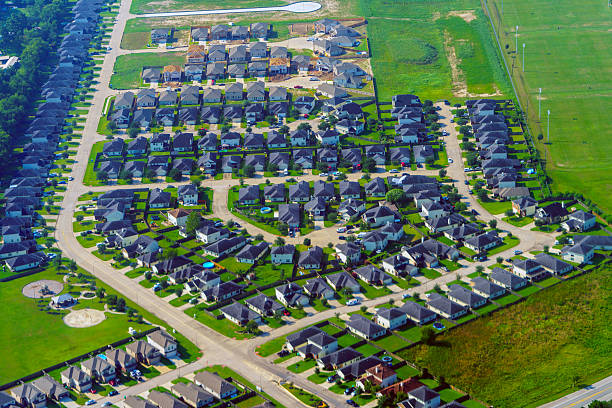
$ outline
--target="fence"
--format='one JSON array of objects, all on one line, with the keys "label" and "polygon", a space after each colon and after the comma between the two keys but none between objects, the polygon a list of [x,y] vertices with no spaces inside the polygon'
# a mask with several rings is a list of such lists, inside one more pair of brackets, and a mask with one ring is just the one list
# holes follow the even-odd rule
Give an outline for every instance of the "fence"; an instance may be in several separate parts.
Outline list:
[{"label": "fence", "polygon": [[45,268],[37,267],[39,268],[32,269],[25,272],[18,273],[4,278],[0,279],[0,282],[7,282],[20,278],[32,275],[41,272],[45,270]]},{"label": "fence", "polygon": [[0,391],[2,391],[13,387],[25,382],[33,380],[44,375],[49,372],[75,363],[87,358],[89,358],[106,350],[118,347],[125,344],[143,337],[159,329],[158,327],[154,327],[143,332],[138,333],[110,344],[88,352],[76,357],[66,360],[62,362],[40,370],[36,372],[7,383],[0,385]]}]

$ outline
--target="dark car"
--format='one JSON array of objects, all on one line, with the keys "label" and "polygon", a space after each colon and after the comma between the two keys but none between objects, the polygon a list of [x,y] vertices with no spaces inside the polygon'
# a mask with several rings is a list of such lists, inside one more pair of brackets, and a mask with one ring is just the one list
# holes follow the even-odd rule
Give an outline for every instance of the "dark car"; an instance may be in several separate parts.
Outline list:
[{"label": "dark car", "polygon": [[110,396],[118,395],[120,393],[116,390],[112,390],[107,394]]},{"label": "dark car", "polygon": [[346,240],[346,237],[341,235],[339,237],[340,240]]}]

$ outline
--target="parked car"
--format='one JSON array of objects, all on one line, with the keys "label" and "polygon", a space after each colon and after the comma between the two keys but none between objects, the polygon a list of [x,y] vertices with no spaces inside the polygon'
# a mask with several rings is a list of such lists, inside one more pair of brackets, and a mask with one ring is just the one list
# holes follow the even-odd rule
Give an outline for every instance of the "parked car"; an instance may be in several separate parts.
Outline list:
[{"label": "parked car", "polygon": [[116,390],[111,390],[108,395],[111,396],[117,395],[120,393]]},{"label": "parked car", "polygon": [[515,250],[514,253],[516,255],[520,255],[524,252],[520,250],[519,250]]},{"label": "parked car", "polygon": [[340,227],[338,228],[337,229],[337,233],[344,233],[348,230],[347,229],[346,227]]},{"label": "parked car", "polygon": [[87,405],[87,406],[95,404],[96,402],[97,401],[91,399],[87,401],[86,402],[85,404]]},{"label": "parked car", "polygon": [[346,306],[351,306],[358,305],[360,303],[359,299],[355,298],[348,300],[346,304],[348,305]]}]

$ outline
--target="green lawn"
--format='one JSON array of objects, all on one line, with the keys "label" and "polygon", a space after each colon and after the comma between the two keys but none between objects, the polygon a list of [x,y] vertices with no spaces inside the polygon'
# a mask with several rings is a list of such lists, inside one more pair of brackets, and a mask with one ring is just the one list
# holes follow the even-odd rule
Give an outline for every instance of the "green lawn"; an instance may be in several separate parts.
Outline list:
[{"label": "green lawn", "polygon": [[137,88],[141,83],[140,77],[143,67],[150,66],[162,66],[174,64],[182,65],[185,61],[185,53],[181,52],[174,52],[156,53],[152,52],[150,53],[142,53],[123,55],[117,57],[114,67],[114,72],[111,78],[110,85],[113,89],[130,89]]},{"label": "green lawn", "polygon": [[[399,0],[357,0],[356,13],[368,19],[368,31],[372,54],[371,64],[377,81],[378,95],[382,100],[390,100],[392,95],[400,93],[414,93],[425,99],[436,100],[440,98],[458,100],[462,95],[453,96],[453,91],[462,88],[473,93],[492,93],[499,89],[502,93],[509,94],[510,90],[509,83],[501,67],[501,63],[488,27],[488,21],[476,0],[443,1],[433,2],[422,0],[406,2]],[[461,10],[473,10],[474,20],[469,23],[449,13]],[[449,57],[452,49],[456,55],[456,83],[453,85],[453,74]]]},{"label": "green lawn", "polygon": [[504,221],[510,224],[518,227],[522,227],[529,224],[533,222],[533,218],[529,217],[517,217],[514,216],[510,217],[504,217],[503,220]]},{"label": "green lawn", "polygon": [[390,352],[394,352],[401,348],[402,348],[410,344],[403,340],[399,337],[393,335],[389,335],[381,339],[374,341],[375,344]]},{"label": "green lawn", "polygon": [[[547,157],[548,174],[553,180],[551,186],[554,192],[577,191],[591,199],[609,214],[612,210],[612,201],[609,194],[612,183],[612,145],[608,142],[612,134],[612,124],[609,118],[610,102],[609,93],[609,79],[612,72],[612,48],[607,46],[609,35],[608,29],[612,23],[612,18],[606,1],[588,0],[579,3],[567,1],[551,3],[545,0],[514,0],[503,3],[504,13],[500,33],[502,46],[509,45],[508,51],[505,55],[509,65],[514,57],[515,39],[514,26],[519,25],[519,49],[522,42],[526,42],[526,70],[514,69],[513,74],[522,105],[529,105],[528,122],[534,137],[541,133],[545,136],[538,144],[539,150],[548,150]],[[498,27],[502,0],[486,0],[495,22]],[[542,88],[541,119],[538,121],[538,88]],[[550,144],[547,144],[547,110],[550,110]]]},{"label": "green lawn", "polygon": [[201,10],[227,8],[238,8],[265,7],[278,6],[287,3],[280,0],[225,0],[221,3],[209,0],[181,0],[174,2],[171,6],[148,0],[134,0],[131,5],[130,12],[134,14],[141,14],[157,12],[170,11]]},{"label": "green lawn", "polygon": [[[592,383],[611,374],[612,366],[609,356],[612,345],[610,322],[609,294],[612,289],[612,269],[607,265],[589,274],[555,286],[531,296],[525,301],[486,317],[476,319],[468,324],[438,336],[433,346],[420,345],[399,354],[405,358],[427,368],[433,375],[443,375],[448,382],[495,406],[512,407],[535,407]],[[579,380],[576,388],[570,379],[576,375]],[[509,360],[503,356],[514,356]]]},{"label": "green lawn", "polygon": [[512,208],[512,205],[510,201],[497,201],[489,200],[483,201],[478,198],[478,202],[490,213],[494,215],[501,214],[508,210]]},{"label": "green lawn", "polygon": [[196,313],[196,320],[216,331],[228,337],[240,340],[254,337],[254,335],[245,332],[244,329],[225,318],[218,320],[203,311],[198,311],[197,306],[184,310],[185,314],[193,317]]},{"label": "green lawn", "polygon": [[[95,326],[87,328],[71,328],[61,321],[66,312],[59,313],[41,310],[47,302],[41,302],[40,307],[35,299],[26,298],[21,292],[23,285],[42,279],[62,280],[63,275],[58,275],[52,267],[43,272],[0,284],[0,292],[5,306],[0,316],[0,323],[4,328],[0,334],[0,342],[6,352],[2,353],[2,370],[0,370],[0,382],[4,383],[65,360],[126,337],[130,326],[137,330],[145,330],[151,326],[144,324],[139,324],[135,321],[129,321],[126,315],[106,314],[106,320]],[[91,308],[100,309],[104,306],[96,298],[91,300],[80,300],[76,308]],[[108,294],[113,293],[112,289],[106,287]],[[98,286],[105,287],[104,285],[98,282]],[[128,306],[135,306],[128,301]]]},{"label": "green lawn", "polygon": [[503,239],[503,244],[499,246],[493,248],[487,251],[488,256],[492,256],[498,253],[502,252],[511,248],[519,244],[521,242],[520,241],[517,237],[513,236],[510,237],[506,236]]}]

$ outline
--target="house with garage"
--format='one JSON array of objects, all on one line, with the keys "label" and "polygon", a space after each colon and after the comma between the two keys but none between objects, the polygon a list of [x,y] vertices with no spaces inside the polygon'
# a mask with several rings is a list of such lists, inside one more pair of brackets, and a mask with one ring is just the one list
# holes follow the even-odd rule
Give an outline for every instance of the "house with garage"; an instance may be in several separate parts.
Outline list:
[{"label": "house with garage", "polygon": [[383,270],[388,273],[395,276],[413,276],[418,274],[418,268],[415,266],[410,264],[410,260],[402,255],[400,254],[396,254],[384,259],[381,264]]},{"label": "house with garage", "polygon": [[522,197],[512,201],[512,211],[513,213],[522,217],[530,217],[534,215],[535,211],[538,206],[538,202],[532,197]]},{"label": "house with garage", "polygon": [[[285,136],[281,134],[274,130],[273,130],[269,132],[268,131],[267,142],[267,147],[270,148],[282,148],[287,147],[287,142]],[[289,153],[284,153],[287,154]]]},{"label": "house with garage", "polygon": [[205,390],[210,393],[218,399],[234,398],[238,393],[238,391],[234,385],[219,376],[218,374],[206,371],[202,371],[195,374],[194,382]]},{"label": "house with garage", "polygon": [[231,281],[228,281],[212,287],[202,292],[202,298],[207,302],[218,302],[230,299],[241,293],[243,288],[239,285]]},{"label": "house with garage", "polygon": [[483,233],[464,240],[464,245],[468,248],[478,253],[482,253],[492,248],[502,244],[503,240],[498,236],[496,231],[488,231],[490,232]]},{"label": "house with garage", "polygon": [[162,329],[161,329],[147,335],[147,342],[159,350],[161,354],[167,358],[171,358],[177,356],[177,342],[175,338]]},{"label": "house with garage", "polygon": [[586,244],[579,243],[572,246],[568,246],[564,247],[561,251],[561,255],[564,260],[577,263],[582,264],[586,263],[592,259],[594,255],[594,247],[590,245]]},{"label": "house with garage", "polygon": [[272,298],[261,293],[253,297],[245,299],[246,306],[255,312],[262,316],[276,316],[284,311],[286,308]]},{"label": "house with garage", "polygon": [[329,300],[334,298],[335,293],[323,278],[317,277],[307,281],[303,288],[305,294],[306,294],[312,298],[316,298],[325,299]]},{"label": "house with garage", "polygon": [[513,264],[513,273],[520,277],[528,280],[533,282],[540,280],[546,276],[547,272],[539,263],[532,259],[525,259],[521,260],[515,260]]},{"label": "house with garage", "polygon": [[227,319],[232,322],[240,326],[246,326],[249,322],[253,321],[258,324],[261,323],[261,316],[241,303],[235,302],[231,304],[220,309],[221,314]]},{"label": "house with garage", "polygon": [[229,238],[224,238],[220,240],[215,242],[204,249],[204,252],[209,255],[216,257],[224,256],[236,251],[246,245],[246,239],[242,236],[234,236]]},{"label": "house with garage", "polygon": [[386,185],[384,179],[380,178],[381,177],[376,177],[364,185],[366,196],[371,197],[385,197],[387,190]]},{"label": "house with garage", "polygon": [[506,294],[506,288],[495,283],[490,280],[486,279],[482,277],[478,276],[471,280],[470,285],[475,293],[487,299],[494,299],[503,295]]},{"label": "house with garage", "polygon": [[355,264],[359,263],[361,256],[361,246],[352,242],[346,242],[335,245],[335,249],[337,258],[341,260],[345,264]]},{"label": "house with garage", "polygon": [[347,220],[352,220],[358,218],[366,209],[364,200],[354,199],[349,199],[343,201],[339,204],[338,213],[343,219]]},{"label": "house with garage", "polygon": [[274,184],[265,186],[263,192],[265,201],[274,202],[284,202],[286,194],[286,189],[284,184]]},{"label": "house with garage", "polygon": [[361,288],[357,280],[350,275],[346,272],[340,272],[335,274],[327,275],[325,278],[332,288],[337,291],[341,291],[347,289],[353,293],[357,293],[360,292]]},{"label": "house with garage", "polygon": [[[59,401],[65,398],[69,398],[70,394],[68,390],[61,385],[58,381],[48,375],[45,375],[36,379],[31,383],[35,388],[44,393],[49,400]],[[6,408],[10,405],[5,403],[4,404],[3,395],[6,395],[8,398],[8,394],[1,393],[0,396],[0,407]],[[9,397],[11,400],[13,399]]]},{"label": "house with garage", "polygon": [[583,232],[591,229],[596,226],[596,218],[593,214],[586,212],[582,210],[578,210],[570,214],[569,213],[567,220],[561,223],[561,227],[568,231],[576,231]]},{"label": "house with garage", "polygon": [[323,251],[319,246],[314,246],[305,251],[300,253],[299,256],[297,265],[301,268],[306,269],[321,269],[324,264],[325,260]]},{"label": "house with garage", "polygon": [[[80,392],[86,392],[91,389],[92,385],[91,377],[78,367],[76,366],[71,366],[61,372],[61,382],[65,385],[70,388],[74,388]],[[25,384],[21,387],[33,386],[29,384]],[[16,397],[17,402],[22,399]],[[29,404],[27,405],[31,406],[34,404]],[[45,399],[44,394],[41,393]],[[30,397],[31,400],[35,398]],[[14,390],[12,392],[16,393]]]},{"label": "house with garage", "polygon": [[534,219],[542,222],[548,224],[555,224],[565,220],[568,216],[568,212],[563,202],[556,202],[547,206],[538,208],[535,212]]},{"label": "house with garage", "polygon": [[241,160],[242,160],[241,156],[233,155],[228,155],[226,156],[222,156],[221,167],[221,171],[224,173],[231,173],[235,170],[236,170],[240,169],[241,165]]},{"label": "house with garage", "polygon": [[292,282],[275,288],[275,295],[277,300],[284,305],[288,307],[295,307],[299,305],[306,306],[309,302],[309,298],[302,293],[302,288],[298,285]]},{"label": "house with garage", "polygon": [[431,293],[427,301],[427,307],[432,311],[446,318],[454,320],[466,314],[467,314],[468,308],[453,301],[437,293]]},{"label": "house with garage", "polygon": [[298,228],[300,225],[301,215],[300,206],[297,204],[280,204],[278,208],[278,221],[286,224],[290,228]]},{"label": "house with garage", "polygon": [[350,347],[346,347],[329,354],[323,357],[317,359],[317,364],[320,369],[331,370],[337,370],[349,365],[355,363],[363,358],[363,355],[359,352]]},{"label": "house with garage", "polygon": [[411,301],[407,301],[399,308],[406,314],[406,318],[419,325],[424,325],[429,323],[435,320],[437,316],[435,312],[415,302]]},{"label": "house with garage", "polygon": [[517,290],[526,286],[528,281],[523,278],[504,269],[498,267],[494,267],[489,276],[489,278],[493,283],[503,287],[510,290]]},{"label": "house with garage", "polygon": [[487,302],[487,298],[477,294],[466,288],[458,284],[454,284],[449,286],[448,298],[453,301],[461,305],[474,309],[484,306]]},{"label": "house with garage", "polygon": [[158,349],[157,349],[145,341],[141,340],[138,340],[132,343],[131,343],[126,346],[126,350],[127,354],[131,356],[140,363],[143,363],[147,365],[154,365],[158,363],[161,358],[161,354]]},{"label": "house with garage", "polygon": [[106,360],[99,356],[95,356],[81,363],[81,369],[88,375],[95,380],[100,383],[107,383],[112,380],[116,378],[116,371],[115,367]]},{"label": "house with garage", "polygon": [[349,320],[346,324],[347,329],[352,333],[367,340],[373,340],[383,336],[387,333],[387,329],[379,325],[359,314],[351,315]]},{"label": "house with garage", "polygon": [[196,408],[202,408],[213,404],[215,400],[214,396],[204,390],[204,389],[193,383],[184,383],[180,382],[173,385],[171,388],[172,393],[184,401],[190,406]]},{"label": "house with garage", "polygon": [[203,92],[202,93],[202,102],[205,103],[220,103],[222,98],[222,93],[220,89],[216,88],[204,88]]},{"label": "house with garage", "polygon": [[551,273],[555,275],[563,275],[572,271],[573,267],[572,265],[559,259],[554,257],[547,253],[540,253],[535,255],[535,261],[541,265],[544,269]]},{"label": "house with garage", "polygon": [[384,272],[378,268],[372,265],[367,265],[359,268],[354,271],[358,278],[370,285],[381,286],[386,286],[392,282],[392,278]]},{"label": "house with garage", "polygon": [[243,247],[235,256],[238,262],[250,264],[255,264],[264,256],[265,256],[269,248],[269,244],[266,242],[261,242],[257,244],[248,244]]},{"label": "house with garage", "polygon": [[312,199],[304,205],[304,209],[311,218],[316,221],[322,221],[325,219],[327,203],[326,200],[320,197],[317,197]]},{"label": "house with garage", "polygon": [[398,308],[390,308],[380,307],[376,313],[376,323],[381,326],[389,330],[393,330],[399,327],[404,326],[407,322],[407,318],[405,312]]},{"label": "house with garage", "polygon": [[367,223],[371,227],[376,227],[395,222],[396,213],[388,207],[383,205],[380,205],[365,211],[362,216],[363,221]]},{"label": "house with garage", "polygon": [[[45,394],[33,385],[30,383],[25,383],[13,388],[10,391],[12,398],[9,399],[14,400],[19,406],[30,408],[45,408],[47,403],[47,398]],[[63,384],[67,384],[70,382],[66,382]],[[76,381],[72,382],[76,384]],[[9,405],[11,408],[13,405]]]}]

